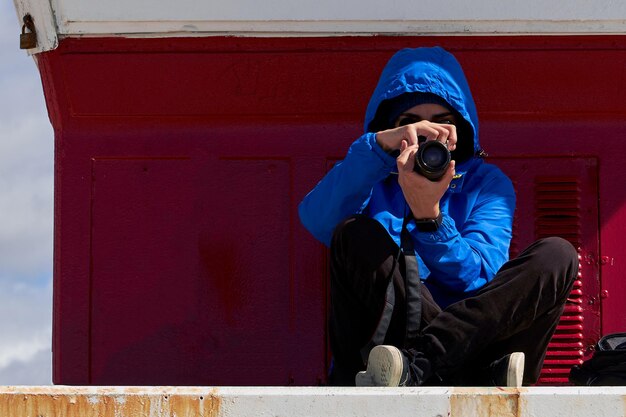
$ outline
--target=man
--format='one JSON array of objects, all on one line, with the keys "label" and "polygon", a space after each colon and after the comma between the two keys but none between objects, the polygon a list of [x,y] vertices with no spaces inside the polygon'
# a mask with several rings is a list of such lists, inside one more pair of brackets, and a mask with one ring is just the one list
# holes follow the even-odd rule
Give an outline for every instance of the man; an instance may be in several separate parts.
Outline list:
[{"label": "man", "polygon": [[[575,248],[560,238],[544,239],[534,243],[514,260],[507,262],[516,197],[511,182],[498,168],[483,161],[479,141],[477,112],[466,80],[458,61],[441,47],[400,50],[386,65],[366,111],[365,133],[352,144],[344,160],[336,165],[304,199],[298,208],[303,225],[319,240],[331,248],[331,308],[329,328],[333,365],[328,382],[334,385],[361,385],[412,385],[435,384],[478,385],[515,385],[532,384],[538,379],[547,347],[577,274],[578,262]],[[438,180],[431,180],[415,171],[415,156],[422,140],[442,142],[451,152],[452,161]]]}]

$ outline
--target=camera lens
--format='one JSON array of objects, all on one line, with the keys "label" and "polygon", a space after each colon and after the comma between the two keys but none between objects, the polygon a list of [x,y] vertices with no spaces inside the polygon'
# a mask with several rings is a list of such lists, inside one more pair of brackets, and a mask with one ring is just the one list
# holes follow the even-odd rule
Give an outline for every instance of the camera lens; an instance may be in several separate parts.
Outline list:
[{"label": "camera lens", "polygon": [[424,164],[435,169],[437,169],[445,165],[447,161],[447,156],[445,150],[442,150],[438,147],[429,147],[422,155]]},{"label": "camera lens", "polygon": [[435,181],[442,177],[446,171],[451,159],[450,153],[445,144],[438,141],[427,141],[420,144],[415,159],[415,171],[429,179]]}]

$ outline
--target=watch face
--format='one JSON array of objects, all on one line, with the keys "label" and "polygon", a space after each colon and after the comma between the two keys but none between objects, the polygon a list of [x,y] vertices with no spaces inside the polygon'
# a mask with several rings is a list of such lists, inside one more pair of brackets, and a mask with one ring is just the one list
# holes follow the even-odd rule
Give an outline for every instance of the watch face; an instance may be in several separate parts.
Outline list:
[{"label": "watch face", "polygon": [[417,229],[422,232],[433,232],[437,231],[441,223],[442,219],[442,214],[440,213],[438,217],[434,219],[423,219],[415,220],[416,226]]},{"label": "watch face", "polygon": [[418,223],[416,220],[416,226],[419,231],[426,232],[433,232],[438,230],[439,226],[439,224],[436,219],[430,219],[426,220],[420,220]]}]

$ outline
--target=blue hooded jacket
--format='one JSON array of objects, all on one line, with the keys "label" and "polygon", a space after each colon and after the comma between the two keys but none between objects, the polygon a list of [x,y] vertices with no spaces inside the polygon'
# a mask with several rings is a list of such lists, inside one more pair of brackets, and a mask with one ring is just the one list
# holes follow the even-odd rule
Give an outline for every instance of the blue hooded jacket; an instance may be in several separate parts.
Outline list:
[{"label": "blue hooded jacket", "polygon": [[[442,98],[471,125],[475,154],[480,150],[477,112],[468,84],[459,63],[452,55],[441,48],[402,49],[392,57],[384,69],[366,111],[365,133],[351,145],[344,160],[336,164],[333,168],[300,203],[299,212],[302,223],[316,238],[328,246],[335,226],[350,215],[362,213],[375,219],[385,227],[396,243],[400,246],[400,235],[407,206],[396,176],[392,174],[397,168],[395,158],[387,153],[377,144],[375,132],[367,132],[381,103],[405,93],[418,92],[434,94]],[[417,253],[420,275],[438,303],[442,307],[471,295],[492,279],[500,267],[507,261],[515,203],[515,195],[511,181],[495,166],[484,162],[481,158],[474,156],[456,166],[456,175],[441,200],[442,224],[436,232],[419,232],[412,221],[407,225]]]}]

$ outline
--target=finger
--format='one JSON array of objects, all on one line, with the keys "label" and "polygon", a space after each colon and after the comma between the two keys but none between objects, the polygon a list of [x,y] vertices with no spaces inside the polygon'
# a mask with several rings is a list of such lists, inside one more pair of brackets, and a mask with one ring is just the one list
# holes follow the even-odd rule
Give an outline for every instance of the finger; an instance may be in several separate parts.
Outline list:
[{"label": "finger", "polygon": [[437,125],[437,126],[436,130],[438,131],[438,135],[436,139],[437,140],[445,144],[447,142],[450,135],[450,131],[447,125]]},{"label": "finger", "polygon": [[413,170],[414,162],[415,157],[414,156],[417,149],[417,145],[413,145],[405,148],[400,154],[397,159],[397,164],[399,172]]},{"label": "finger", "polygon": [[449,125],[448,128],[450,129],[450,133],[448,137],[448,148],[450,151],[455,150],[458,139],[456,126],[452,125]]},{"label": "finger", "polygon": [[440,125],[442,129],[442,133],[437,140],[443,143],[448,149],[450,152],[456,148],[457,138],[456,133],[456,129],[454,125]]},{"label": "finger", "polygon": [[441,132],[436,128],[436,125],[432,124],[425,124],[419,123],[421,124],[415,125],[416,133],[416,140],[418,135],[423,136],[428,140],[437,140]]},{"label": "finger", "polygon": [[408,140],[404,139],[401,141],[400,152],[403,152],[409,146],[407,141]]},{"label": "finger", "polygon": [[449,165],[445,173],[442,178],[443,182],[449,185],[449,184],[452,180],[454,178],[455,172],[455,162],[456,161],[452,160]]},{"label": "finger", "polygon": [[406,135],[407,145],[411,146],[414,145],[418,144],[418,134],[413,126],[409,125],[406,130]]},{"label": "finger", "polygon": [[[401,150],[400,154],[397,158],[397,160],[398,164],[402,164],[403,166],[407,163],[411,153],[417,150],[417,145],[410,145],[412,146],[407,146],[402,150]],[[406,140],[402,142],[406,143]]]},{"label": "finger", "polygon": [[411,148],[407,148],[409,154],[407,162],[404,167],[405,172],[412,172],[414,171],[415,163],[415,156],[417,152],[418,146],[419,145],[415,145],[415,146]]}]

